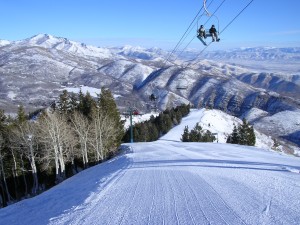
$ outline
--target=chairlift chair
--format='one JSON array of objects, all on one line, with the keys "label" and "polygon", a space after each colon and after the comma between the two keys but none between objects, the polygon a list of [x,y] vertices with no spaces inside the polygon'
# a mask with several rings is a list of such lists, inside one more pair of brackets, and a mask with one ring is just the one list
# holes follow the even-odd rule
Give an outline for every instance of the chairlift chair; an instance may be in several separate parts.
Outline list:
[{"label": "chairlift chair", "polygon": [[[217,16],[213,14],[211,15],[208,11],[206,7],[206,0],[204,0],[203,3],[203,7],[205,11],[205,13],[208,17],[212,17],[212,16],[216,19],[217,25],[217,30],[218,36],[217,41],[221,40],[219,38],[219,20]],[[198,29],[199,29],[197,25],[197,37],[203,44],[203,45],[207,46],[207,44],[205,40],[208,37],[212,37],[212,36],[209,31],[209,29],[205,29],[205,37],[201,36],[200,37],[200,33],[198,33]]]}]

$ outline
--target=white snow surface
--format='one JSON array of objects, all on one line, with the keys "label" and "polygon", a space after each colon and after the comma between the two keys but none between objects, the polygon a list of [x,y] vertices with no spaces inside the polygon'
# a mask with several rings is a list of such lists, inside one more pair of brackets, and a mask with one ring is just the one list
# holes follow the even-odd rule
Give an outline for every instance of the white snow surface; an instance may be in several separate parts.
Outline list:
[{"label": "white snow surface", "polygon": [[[255,147],[251,147],[219,143],[183,143],[178,140],[183,130],[175,128],[157,142],[122,144],[122,153],[113,159],[83,171],[40,195],[14,204],[0,210],[0,224],[100,224],[227,224],[299,224],[300,218],[300,159],[296,157],[285,155]],[[199,121],[199,111],[192,111],[189,116],[183,119],[182,123],[194,124]],[[205,121],[206,114],[202,112],[202,121]],[[210,124],[216,130],[220,127]],[[220,121],[220,126],[227,121]],[[219,115],[215,113],[217,121]]]},{"label": "white snow surface", "polygon": [[80,43],[73,41],[71,41],[65,38],[52,36],[53,35],[43,34],[39,34],[27,39],[23,40],[14,42],[17,44],[21,44],[44,47],[47,48],[54,48],[54,49],[66,51],[72,53],[78,53],[87,56],[94,56],[102,58],[108,58],[112,57],[112,54],[110,50],[105,48],[100,48],[89,45],[83,44],[85,43]]},{"label": "white snow surface", "polygon": [[15,92],[11,91],[9,91],[7,95],[7,97],[13,100],[14,100],[17,95]]},{"label": "white snow surface", "polygon": [[246,120],[251,122],[256,120],[260,118],[262,118],[268,116],[268,112],[265,111],[257,108],[253,108],[251,109],[245,113],[244,114],[244,115],[240,117],[247,119]]},{"label": "white snow surface", "polygon": [[299,132],[300,128],[300,110],[292,111],[287,110],[285,111],[279,112],[271,116],[266,117],[262,118],[259,122],[255,124],[258,127],[262,127],[271,131],[274,130],[274,125],[276,125],[277,130],[273,132],[275,132],[282,136],[296,132]]},{"label": "white snow surface", "polygon": [[[185,126],[188,126],[189,130],[193,129],[197,122],[200,124],[203,130],[208,130],[213,133],[214,133],[217,140],[214,142],[222,143],[226,143],[228,137],[232,132],[235,124],[237,126],[243,122],[238,118],[225,113],[220,110],[216,110],[204,109],[198,110],[192,109],[188,117],[184,118],[181,123],[177,126],[173,128],[173,132],[169,132],[160,139],[167,140],[171,140],[175,141],[180,140],[184,130]],[[272,138],[265,135],[255,130],[256,142],[255,146],[258,147],[268,149],[273,146],[273,142]]]},{"label": "white snow surface", "polygon": [[[96,98],[97,97],[101,94],[101,89],[87,86],[83,85],[79,86],[81,87],[63,87],[62,91],[63,90],[68,90],[66,91],[71,92],[77,94],[81,91],[79,90],[81,90],[83,94],[87,94],[87,91],[91,96]],[[113,97],[116,99],[122,95],[113,94]]]},{"label": "white snow surface", "polygon": [[[150,120],[151,115],[152,116],[156,117],[160,114],[156,112],[150,112],[152,113],[148,113],[139,115],[133,115],[132,118],[132,123],[133,125],[137,123],[142,123],[142,122]],[[126,117],[122,115],[121,118],[123,120],[125,120],[124,127],[126,129],[128,129],[130,126],[130,117],[128,116]]]},{"label": "white snow surface", "polygon": [[88,91],[89,93],[92,97],[96,97],[101,93],[101,89],[91,87],[82,85],[83,86],[77,87],[66,87],[62,89],[64,90],[68,90],[66,91],[71,92],[77,94],[81,91],[79,90],[81,90],[83,94],[86,94]]},{"label": "white snow surface", "polygon": [[10,41],[6,40],[0,40],[0,47],[7,45],[11,44],[10,43]]}]

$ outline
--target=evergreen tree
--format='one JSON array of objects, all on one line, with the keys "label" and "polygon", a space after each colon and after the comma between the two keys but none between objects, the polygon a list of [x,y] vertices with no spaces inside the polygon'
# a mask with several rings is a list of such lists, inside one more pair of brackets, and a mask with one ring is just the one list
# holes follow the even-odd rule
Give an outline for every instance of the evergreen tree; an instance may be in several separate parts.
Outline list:
[{"label": "evergreen tree", "polygon": [[227,143],[237,144],[239,143],[239,139],[238,128],[237,129],[236,125],[234,125],[233,132],[231,134],[227,139]]},{"label": "evergreen tree", "polygon": [[17,117],[17,122],[21,124],[22,123],[26,122],[28,118],[28,117],[25,112],[24,108],[21,104],[18,108]]},{"label": "evergreen tree", "polygon": [[204,131],[198,122],[193,129],[189,132],[188,127],[188,126],[185,127],[184,132],[182,135],[181,141],[186,142],[212,142],[216,139],[214,135],[209,131],[207,130],[205,133]]},{"label": "evergreen tree", "polygon": [[88,91],[87,92],[83,99],[82,106],[83,106],[82,111],[83,115],[84,115],[90,119],[91,119],[91,116],[93,108],[95,108],[96,104],[96,103]]},{"label": "evergreen tree", "polygon": [[159,133],[157,127],[152,123],[147,123],[148,125],[148,130],[149,132],[148,139],[149,137],[148,141],[156,141],[159,137]]},{"label": "evergreen tree", "polygon": [[[149,120],[149,121],[144,122],[143,124],[145,131],[140,131],[141,127],[138,123],[133,126],[137,128],[138,129],[133,131],[139,133],[134,135],[135,136],[134,140],[137,141],[145,141],[146,139],[149,141],[153,141],[157,140],[160,136],[166,133],[171,129],[173,125],[177,125],[181,122],[182,116],[186,116],[189,112],[189,105],[184,105],[174,108],[165,110],[164,112],[159,114],[157,117],[151,116]],[[123,138],[123,141],[128,142],[130,141],[130,129],[128,129],[125,134]],[[148,136],[149,137],[139,139],[140,137],[139,135],[144,134],[141,136],[146,136],[146,131]]]},{"label": "evergreen tree", "polygon": [[4,110],[0,110],[0,133],[4,131],[5,125],[6,123],[5,122],[7,117],[6,116],[4,112]]},{"label": "evergreen tree", "polygon": [[240,125],[238,129],[239,137],[239,144],[243,145],[247,145],[248,137],[248,124],[246,120],[244,118],[243,121],[242,125]]},{"label": "evergreen tree", "polygon": [[70,95],[69,93],[69,97],[70,101],[69,99],[70,103],[69,101],[70,106],[70,110],[73,111],[78,107],[78,99],[76,94],[75,93],[71,93]]},{"label": "evergreen tree", "polygon": [[227,139],[227,143],[237,144],[244,145],[254,146],[256,141],[256,139],[253,126],[249,125],[249,123],[245,120],[247,119],[243,119],[243,123],[239,125],[239,127],[234,126],[233,132],[231,133]]},{"label": "evergreen tree", "polygon": [[162,113],[161,113],[158,118],[159,130],[161,134],[165,134],[171,129],[173,124],[171,119],[169,115],[170,114]]},{"label": "evergreen tree", "polygon": [[181,140],[183,142],[189,142],[189,130],[188,126],[185,126],[184,131],[182,135]]},{"label": "evergreen tree", "polygon": [[57,104],[57,108],[60,112],[61,113],[67,114],[69,110],[69,95],[67,90],[63,90],[63,92],[59,97],[59,103]]},{"label": "evergreen tree", "polygon": [[198,142],[202,141],[202,128],[199,124],[198,122],[193,129],[191,131],[189,135],[189,141],[192,142]]},{"label": "evergreen tree", "polygon": [[212,134],[208,129],[204,134],[202,138],[201,142],[212,142],[216,140],[215,136],[213,135]]},{"label": "evergreen tree", "polygon": [[84,109],[84,95],[81,89],[80,90],[78,94],[78,99],[77,110],[83,113]]},{"label": "evergreen tree", "polygon": [[249,124],[248,130],[248,134],[247,145],[252,146],[254,146],[256,142],[256,138],[253,126],[250,126]]},{"label": "evergreen tree", "polygon": [[115,138],[110,140],[110,141],[106,147],[109,149],[116,149],[121,143],[124,133],[124,128],[123,123],[121,119],[119,111],[116,104],[113,96],[110,90],[105,88],[101,88],[101,93],[98,99],[98,103],[97,107],[99,108],[101,114],[102,113],[108,115],[109,118],[113,121],[115,132]]}]

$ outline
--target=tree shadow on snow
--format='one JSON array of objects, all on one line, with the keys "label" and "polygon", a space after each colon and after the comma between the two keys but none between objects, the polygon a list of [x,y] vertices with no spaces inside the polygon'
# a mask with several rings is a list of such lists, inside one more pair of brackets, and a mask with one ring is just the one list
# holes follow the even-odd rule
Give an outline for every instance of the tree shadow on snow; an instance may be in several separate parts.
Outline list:
[{"label": "tree shadow on snow", "polygon": [[290,168],[293,168],[299,171],[300,167],[296,167],[294,166],[281,164],[271,163],[256,162],[246,161],[221,160],[213,159],[184,159],[182,160],[161,160],[149,161],[135,162],[132,168],[136,168],[159,167],[197,167],[217,168],[240,169],[257,170],[266,171],[290,172]]},{"label": "tree shadow on snow", "polygon": [[89,202],[97,197],[110,184],[115,180],[121,177],[124,173],[125,169],[131,165],[132,160],[128,155],[131,151],[131,147],[126,147],[121,149],[120,150],[120,154],[112,159],[82,171],[47,191],[33,198],[21,201],[11,206],[4,208],[0,211],[0,217],[5,218],[7,217],[11,224],[31,224],[38,221],[39,224],[44,224],[55,223],[61,219],[63,215],[68,214],[77,213],[85,207]]}]

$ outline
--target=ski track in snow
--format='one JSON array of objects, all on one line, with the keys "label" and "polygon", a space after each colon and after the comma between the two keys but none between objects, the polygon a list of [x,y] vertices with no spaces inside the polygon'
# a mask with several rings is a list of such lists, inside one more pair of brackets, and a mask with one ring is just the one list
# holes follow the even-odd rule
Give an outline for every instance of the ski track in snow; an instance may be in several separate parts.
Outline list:
[{"label": "ski track in snow", "polygon": [[[300,178],[299,174],[292,171],[299,171],[300,167],[299,158],[282,155],[253,147],[243,147],[235,145],[211,143],[184,143],[173,141],[160,140],[155,142],[143,143],[123,144],[124,152],[114,159],[86,170],[63,183],[36,197],[10,206],[0,210],[0,224],[49,224],[53,225],[70,224],[84,225],[103,224],[123,225],[132,224],[143,225],[162,224],[166,225],[227,224],[293,224],[298,225],[300,220]],[[43,206],[41,202],[46,202],[54,208]]]},{"label": "ski track in snow", "polygon": [[[69,212],[51,220],[51,224],[117,224],[121,225],[132,224],[168,224],[172,225],[181,224],[281,224],[281,219],[273,213],[279,213],[282,208],[277,200],[270,198],[270,192],[264,196],[256,189],[241,182],[223,178],[213,179],[207,169],[215,170],[215,178],[223,175],[222,170],[243,170],[238,176],[243,176],[244,172],[251,173],[262,169],[263,175],[267,177],[269,168],[261,168],[254,163],[251,168],[242,168],[243,165],[234,165],[235,161],[231,163],[226,161],[221,166],[216,156],[224,155],[231,158],[235,152],[229,152],[225,155],[221,152],[212,152],[208,150],[196,152],[194,148],[183,147],[180,142],[157,141],[159,142],[130,144],[132,152],[126,154],[131,164],[113,176],[99,193],[94,193],[92,198],[82,205]],[[226,194],[220,186],[224,181],[231,187],[235,197],[240,195],[240,199],[228,201]],[[285,218],[291,224],[295,224],[293,219]],[[257,179],[265,179],[256,174]],[[281,171],[287,171],[283,166]],[[211,161],[206,158],[214,157]],[[296,208],[294,214],[298,213]]]}]

